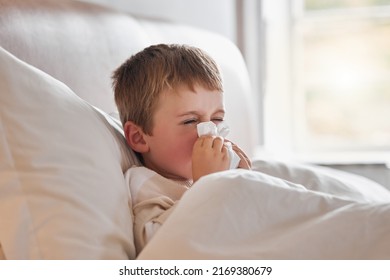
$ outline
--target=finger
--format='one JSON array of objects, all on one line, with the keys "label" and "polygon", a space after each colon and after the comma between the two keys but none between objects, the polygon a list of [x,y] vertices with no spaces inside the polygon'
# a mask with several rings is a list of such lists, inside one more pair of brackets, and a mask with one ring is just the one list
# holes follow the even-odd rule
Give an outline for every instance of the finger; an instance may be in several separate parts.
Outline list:
[{"label": "finger", "polygon": [[227,146],[223,145],[222,150],[221,150],[223,155],[223,159],[227,159],[230,163],[230,157],[229,148]]},{"label": "finger", "polygon": [[240,149],[233,149],[240,157],[242,159],[246,161],[249,167],[250,166],[251,168],[251,161],[245,153]]},{"label": "finger", "polygon": [[238,155],[240,159],[239,163],[237,167],[239,168],[248,169],[248,170],[251,169],[251,162],[243,152],[239,149],[234,150],[234,149],[232,150]]},{"label": "finger", "polygon": [[224,139],[223,138],[218,136],[214,138],[212,144],[212,148],[218,151],[220,151],[225,147],[224,143]]},{"label": "finger", "polygon": [[239,156],[241,160],[239,164],[239,166],[240,168],[251,169],[252,166],[251,161],[247,155],[236,145],[233,143],[232,142],[232,147],[234,152]]},{"label": "finger", "polygon": [[207,135],[203,136],[201,136],[202,140],[203,138],[202,147],[207,147],[211,148],[213,147],[213,143],[215,136]]},{"label": "finger", "polygon": [[232,147],[234,151],[238,154],[242,155],[242,157],[247,159],[248,161],[249,159],[248,157],[242,149],[235,144],[231,142],[232,143]]},{"label": "finger", "polygon": [[241,158],[241,160],[238,166],[238,168],[246,169],[250,170],[251,168],[251,162],[249,161],[245,158]]},{"label": "finger", "polygon": [[198,148],[205,147],[212,147],[212,143],[213,143],[214,136],[208,135],[202,135],[196,140],[195,144],[196,144]]},{"label": "finger", "polygon": [[204,137],[199,137],[195,142],[193,148],[193,149],[197,149],[201,148],[204,144],[204,139],[205,141]]}]

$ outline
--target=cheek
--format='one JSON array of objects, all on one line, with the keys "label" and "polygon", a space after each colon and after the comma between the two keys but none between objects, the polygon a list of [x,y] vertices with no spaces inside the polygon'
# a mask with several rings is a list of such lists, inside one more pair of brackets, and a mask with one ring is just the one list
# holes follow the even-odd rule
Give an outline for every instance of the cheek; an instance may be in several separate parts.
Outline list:
[{"label": "cheek", "polygon": [[171,142],[170,149],[172,150],[172,154],[174,154],[179,157],[183,158],[184,160],[188,159],[192,157],[192,152],[194,144],[198,138],[196,133],[188,133],[179,136]]}]

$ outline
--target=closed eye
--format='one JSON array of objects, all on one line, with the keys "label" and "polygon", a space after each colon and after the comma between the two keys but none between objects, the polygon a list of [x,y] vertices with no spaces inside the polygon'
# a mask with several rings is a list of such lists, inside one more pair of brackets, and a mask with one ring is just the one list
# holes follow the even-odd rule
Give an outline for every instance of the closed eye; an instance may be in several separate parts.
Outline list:
[{"label": "closed eye", "polygon": [[215,123],[223,122],[225,120],[222,118],[214,118],[211,120]]},{"label": "closed eye", "polygon": [[182,123],[185,125],[197,124],[198,122],[198,120],[196,119],[190,119],[186,120]]}]

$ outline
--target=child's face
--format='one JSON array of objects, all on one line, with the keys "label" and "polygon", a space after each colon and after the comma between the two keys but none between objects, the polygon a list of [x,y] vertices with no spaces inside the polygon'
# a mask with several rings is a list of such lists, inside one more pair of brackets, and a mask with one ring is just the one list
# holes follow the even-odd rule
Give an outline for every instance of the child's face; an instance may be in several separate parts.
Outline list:
[{"label": "child's face", "polygon": [[145,166],[157,172],[165,177],[173,179],[192,179],[192,150],[197,137],[197,124],[201,122],[212,121],[219,124],[224,118],[225,112],[224,108],[223,95],[221,92],[208,90],[200,86],[195,86],[193,91],[184,85],[173,90],[169,89],[161,93],[156,110],[153,117],[153,125],[152,135],[144,135],[149,148],[147,152],[143,154]]}]

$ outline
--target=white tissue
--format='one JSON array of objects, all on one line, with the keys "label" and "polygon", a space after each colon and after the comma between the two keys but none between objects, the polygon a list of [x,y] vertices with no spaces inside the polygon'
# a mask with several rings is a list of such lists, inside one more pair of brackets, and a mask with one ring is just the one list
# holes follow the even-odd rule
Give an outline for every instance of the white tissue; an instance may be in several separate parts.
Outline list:
[{"label": "white tissue", "polygon": [[[203,122],[198,124],[197,127],[198,136],[210,135],[215,136],[220,136],[224,138],[227,136],[230,131],[229,127],[226,122],[222,122],[217,125],[214,122],[211,121],[207,122]],[[240,161],[240,157],[235,153],[230,142],[226,142],[225,144],[227,147],[229,152],[230,162],[230,169],[236,169]]]}]

